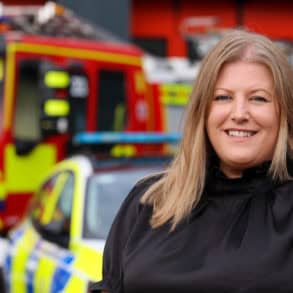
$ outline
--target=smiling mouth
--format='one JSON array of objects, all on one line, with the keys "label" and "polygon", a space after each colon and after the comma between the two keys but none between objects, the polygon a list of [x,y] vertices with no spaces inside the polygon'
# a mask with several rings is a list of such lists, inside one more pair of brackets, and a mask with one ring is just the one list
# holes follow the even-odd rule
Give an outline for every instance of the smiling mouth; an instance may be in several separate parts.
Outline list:
[{"label": "smiling mouth", "polygon": [[254,131],[250,131],[238,130],[228,130],[224,131],[226,132],[228,136],[235,137],[250,137],[256,134],[258,132]]}]

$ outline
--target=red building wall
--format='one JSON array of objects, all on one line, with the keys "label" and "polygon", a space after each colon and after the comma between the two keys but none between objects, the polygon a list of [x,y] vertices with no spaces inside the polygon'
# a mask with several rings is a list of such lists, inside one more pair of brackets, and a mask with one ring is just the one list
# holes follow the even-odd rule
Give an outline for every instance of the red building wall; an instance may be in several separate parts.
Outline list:
[{"label": "red building wall", "polygon": [[245,4],[244,17],[244,22],[246,26],[258,32],[263,33],[273,38],[280,39],[288,39],[293,41],[293,1],[269,1],[265,4],[262,3],[264,2],[259,0],[257,1],[249,1]]},{"label": "red building wall", "polygon": [[135,38],[144,37],[163,37],[167,39],[167,56],[186,56],[187,49],[186,43],[182,37],[180,30],[180,25],[186,17],[197,16],[216,16],[218,21],[216,25],[217,28],[227,28],[236,27],[241,17],[242,25],[257,32],[263,33],[273,38],[280,39],[289,39],[293,40],[293,1],[270,1],[264,4],[263,0],[245,0],[241,7],[235,0],[223,0],[219,1],[211,0],[200,1],[186,0],[180,0],[176,1],[172,0],[132,0],[132,7],[130,35]]},{"label": "red building wall", "polygon": [[2,3],[6,5],[41,5],[45,3],[47,1],[45,0],[1,0]]}]

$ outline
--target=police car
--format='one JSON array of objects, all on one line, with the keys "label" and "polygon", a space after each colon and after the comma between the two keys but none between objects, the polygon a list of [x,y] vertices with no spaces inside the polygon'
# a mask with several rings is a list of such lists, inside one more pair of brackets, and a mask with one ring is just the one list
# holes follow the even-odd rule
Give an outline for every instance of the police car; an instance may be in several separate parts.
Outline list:
[{"label": "police car", "polygon": [[140,179],[148,174],[160,172],[169,163],[169,157],[136,157],[100,160],[94,160],[82,155],[78,155],[58,163],[48,175],[34,196],[26,216],[18,227],[14,228],[9,235],[9,245],[4,264],[4,274],[7,292],[16,293],[50,293],[65,292],[69,293],[82,292],[87,292],[90,282],[100,280],[102,272],[102,260],[104,244],[113,219],[123,200],[135,183]]}]

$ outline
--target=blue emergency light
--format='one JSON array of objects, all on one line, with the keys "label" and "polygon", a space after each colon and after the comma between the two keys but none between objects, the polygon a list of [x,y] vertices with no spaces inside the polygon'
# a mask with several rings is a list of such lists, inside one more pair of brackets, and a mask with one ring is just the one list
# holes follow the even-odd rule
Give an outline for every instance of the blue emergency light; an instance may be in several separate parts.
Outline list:
[{"label": "blue emergency light", "polygon": [[96,144],[121,144],[125,143],[134,144],[151,144],[170,143],[175,144],[179,142],[181,138],[181,134],[174,132],[170,133],[152,132],[82,132],[75,135],[73,139],[73,143],[81,145]]}]

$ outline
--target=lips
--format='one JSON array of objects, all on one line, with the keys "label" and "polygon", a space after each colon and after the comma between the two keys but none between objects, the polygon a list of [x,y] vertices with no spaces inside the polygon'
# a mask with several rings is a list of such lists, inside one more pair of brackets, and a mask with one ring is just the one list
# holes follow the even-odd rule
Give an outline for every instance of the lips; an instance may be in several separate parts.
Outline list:
[{"label": "lips", "polygon": [[225,131],[228,136],[235,137],[249,137],[253,136],[258,132],[256,131],[247,130],[233,129],[227,129],[229,130],[225,130]]}]

